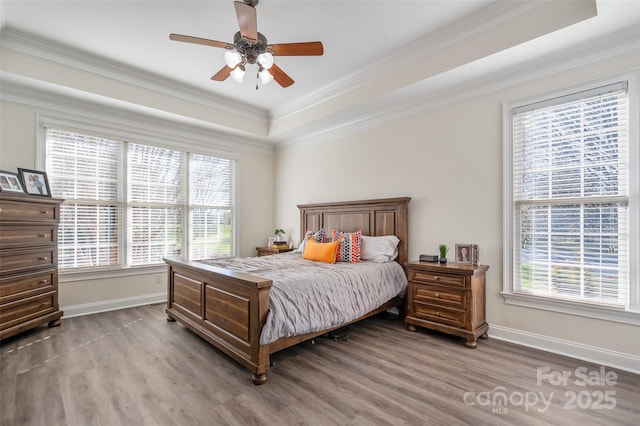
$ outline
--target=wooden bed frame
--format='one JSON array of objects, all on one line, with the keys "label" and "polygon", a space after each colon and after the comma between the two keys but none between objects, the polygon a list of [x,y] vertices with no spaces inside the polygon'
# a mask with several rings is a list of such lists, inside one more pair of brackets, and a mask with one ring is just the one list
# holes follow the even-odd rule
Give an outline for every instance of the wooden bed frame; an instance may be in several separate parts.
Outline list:
[{"label": "wooden bed frame", "polygon": [[[261,332],[269,310],[269,293],[272,281],[195,261],[185,261],[178,258],[165,258],[168,268],[168,296],[166,312],[168,321],[177,321],[253,372],[252,382],[257,385],[265,383],[270,365],[270,354],[337,329],[346,325],[304,335],[282,338],[268,345],[260,345]],[[366,236],[396,235],[400,240],[398,261],[402,266],[408,259],[408,209],[409,197],[330,203],[298,205],[300,212],[300,236],[304,235],[307,230],[317,230],[323,228],[329,232],[334,229],[350,233],[359,229]],[[404,299],[394,298],[375,310],[359,318],[355,322],[397,306],[404,312]]]}]

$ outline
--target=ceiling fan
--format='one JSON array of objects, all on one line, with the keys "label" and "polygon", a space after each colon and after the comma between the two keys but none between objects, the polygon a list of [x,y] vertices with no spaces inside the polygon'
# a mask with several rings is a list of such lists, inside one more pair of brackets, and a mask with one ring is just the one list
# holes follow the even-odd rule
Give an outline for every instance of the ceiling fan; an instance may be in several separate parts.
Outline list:
[{"label": "ceiling fan", "polygon": [[224,81],[230,76],[239,83],[243,80],[247,64],[258,64],[258,77],[263,85],[274,80],[284,88],[291,86],[295,81],[274,63],[274,56],[323,56],[323,46],[321,41],[275,44],[268,44],[266,37],[257,31],[257,20],[255,7],[259,0],[244,0],[244,2],[234,1],[235,8],[240,30],[235,34],[233,43],[224,42],[174,33],[170,34],[170,40],[206,45],[226,49],[224,57],[226,65],[210,78],[216,81]]}]

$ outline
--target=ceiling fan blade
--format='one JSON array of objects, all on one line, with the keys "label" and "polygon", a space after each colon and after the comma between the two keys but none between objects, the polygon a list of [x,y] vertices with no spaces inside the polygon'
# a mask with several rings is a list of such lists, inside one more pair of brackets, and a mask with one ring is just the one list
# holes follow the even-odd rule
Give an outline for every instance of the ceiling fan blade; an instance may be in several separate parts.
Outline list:
[{"label": "ceiling fan blade", "polygon": [[270,69],[269,68],[269,73],[275,78],[273,79],[284,88],[291,86],[295,81],[290,77],[279,67],[274,63]]},{"label": "ceiling fan blade", "polygon": [[220,48],[231,49],[234,47],[232,44],[224,42],[185,35],[171,33],[169,37],[171,40],[192,43],[211,46]]},{"label": "ceiling fan blade", "polygon": [[289,43],[277,44],[273,44],[267,45],[267,50],[271,52],[273,55],[280,56],[318,56],[323,55],[323,47],[322,42],[318,41],[312,42]]},{"label": "ceiling fan blade", "polygon": [[241,36],[248,42],[254,44],[258,41],[257,28],[257,22],[256,11],[253,6],[235,0],[234,4],[239,25]]},{"label": "ceiling fan blade", "polygon": [[230,75],[233,70],[233,69],[225,65],[222,69],[219,70],[216,74],[211,77],[211,80],[218,81],[223,81],[227,79]]}]

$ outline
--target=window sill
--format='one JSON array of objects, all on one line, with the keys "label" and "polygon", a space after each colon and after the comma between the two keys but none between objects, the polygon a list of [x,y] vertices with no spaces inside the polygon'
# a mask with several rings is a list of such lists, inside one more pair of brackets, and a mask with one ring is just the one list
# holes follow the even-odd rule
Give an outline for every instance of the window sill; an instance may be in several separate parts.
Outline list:
[{"label": "window sill", "polygon": [[166,273],[167,269],[165,264],[156,264],[158,265],[105,269],[98,269],[78,271],[59,271],[59,282],[62,283],[69,282],[86,281],[100,279],[116,278],[130,276],[155,274],[160,273]]},{"label": "window sill", "polygon": [[629,311],[619,308],[593,305],[563,300],[554,299],[531,295],[502,292],[506,304],[521,306],[587,317],[634,325],[640,325],[640,312]]}]

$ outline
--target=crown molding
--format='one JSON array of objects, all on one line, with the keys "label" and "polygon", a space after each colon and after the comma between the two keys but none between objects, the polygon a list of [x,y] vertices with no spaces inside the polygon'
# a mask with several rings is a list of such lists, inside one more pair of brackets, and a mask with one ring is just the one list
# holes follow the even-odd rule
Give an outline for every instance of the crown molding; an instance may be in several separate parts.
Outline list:
[{"label": "crown molding", "polygon": [[174,114],[155,111],[147,111],[141,107],[107,99],[97,102],[93,99],[83,99],[83,93],[56,93],[54,85],[40,83],[36,84],[23,77],[16,76],[2,72],[0,76],[1,91],[0,100],[33,107],[46,115],[83,117],[94,122],[108,122],[137,133],[144,139],[150,131],[156,134],[163,134],[168,141],[188,139],[192,144],[209,149],[221,149],[234,153],[240,150],[255,150],[261,152],[273,152],[274,146],[267,140],[240,134],[232,134],[225,128],[218,128],[214,125],[204,127],[201,121]]},{"label": "crown molding", "polygon": [[149,90],[169,95],[187,101],[232,113],[255,120],[259,120],[266,123],[269,119],[269,112],[248,104],[225,97],[205,92],[201,89],[133,67],[99,56],[93,53],[74,48],[9,27],[4,27],[0,33],[0,40],[2,48],[76,69],[130,84]]},{"label": "crown molding", "polygon": [[587,67],[610,62],[631,55],[640,54],[640,34],[634,26],[619,31],[596,41],[590,40],[572,47],[504,68],[498,71],[491,71],[480,77],[471,79],[465,76],[478,75],[468,71],[470,67],[482,66],[482,61],[456,69],[457,79],[446,73],[402,89],[379,98],[346,115],[342,112],[339,123],[335,117],[329,117],[297,133],[303,136],[284,137],[275,142],[278,150],[295,145],[312,145],[370,130],[401,119],[453,104],[485,96],[494,92],[552,77]]},{"label": "crown molding", "polygon": [[432,32],[428,35],[398,49],[392,54],[384,57],[359,71],[347,75],[303,97],[271,110],[270,117],[272,122],[286,119],[304,110],[321,104],[331,98],[354,90],[380,80],[382,76],[393,75],[399,69],[406,69],[439,53],[444,52],[457,45],[489,33],[517,18],[544,6],[544,2],[534,1],[509,2],[493,2],[471,14],[457,20]]}]

